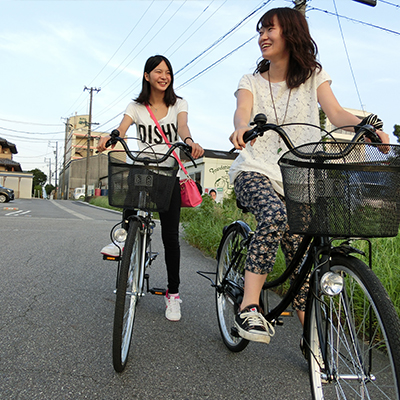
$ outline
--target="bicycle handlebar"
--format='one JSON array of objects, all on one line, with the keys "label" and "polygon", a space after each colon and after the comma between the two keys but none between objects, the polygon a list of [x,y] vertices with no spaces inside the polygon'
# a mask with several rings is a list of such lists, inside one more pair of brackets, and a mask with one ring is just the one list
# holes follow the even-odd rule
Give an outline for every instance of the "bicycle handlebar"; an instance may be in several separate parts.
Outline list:
[{"label": "bicycle handlebar", "polygon": [[191,154],[191,150],[192,150],[190,146],[182,142],[175,143],[171,145],[168,151],[160,158],[156,160],[152,160],[148,158],[141,158],[133,155],[129,148],[124,139],[120,137],[120,132],[114,128],[110,135],[110,139],[106,142],[105,146],[106,148],[118,142],[120,142],[129,158],[135,162],[140,162],[148,164],[155,163],[161,163],[167,160],[171,155],[176,148],[181,148],[189,158],[195,167],[198,168]]},{"label": "bicycle handlebar", "polygon": [[[246,143],[264,134],[267,130],[272,130],[279,134],[288,149],[292,151],[298,158],[308,158],[318,156],[322,158],[329,159],[341,158],[349,153],[353,147],[354,144],[360,141],[365,136],[370,139],[374,143],[381,144],[382,142],[380,138],[376,133],[375,128],[371,125],[360,125],[356,126],[356,134],[344,150],[339,153],[331,153],[327,154],[322,152],[314,153],[304,153],[296,149],[296,148],[286,132],[281,126],[267,122],[267,117],[263,114],[258,114],[254,117],[254,121],[250,125],[256,125],[255,127],[248,131],[243,135],[243,141]],[[310,124],[306,124],[306,125],[315,127],[321,129],[320,127]],[[232,153],[237,149],[233,148],[229,153]]]}]

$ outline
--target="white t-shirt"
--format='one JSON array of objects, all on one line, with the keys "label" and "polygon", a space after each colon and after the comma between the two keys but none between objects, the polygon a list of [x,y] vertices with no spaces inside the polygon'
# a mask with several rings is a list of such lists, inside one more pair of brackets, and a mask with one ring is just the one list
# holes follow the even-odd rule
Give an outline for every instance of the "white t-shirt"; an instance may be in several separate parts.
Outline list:
[{"label": "white t-shirt", "polygon": [[[150,115],[145,105],[132,101],[127,107],[124,114],[129,116],[133,121],[132,125],[136,124],[136,129],[138,141],[138,147],[140,151],[148,149],[149,145],[152,146],[150,151],[161,154],[165,154],[169,148],[159,131],[156,125]],[[166,116],[158,121],[165,135],[171,144],[178,142],[180,138],[178,134],[178,127],[177,118],[179,113],[184,112],[188,113],[188,104],[186,100],[179,98],[178,97],[176,103],[172,106],[168,106],[168,111]],[[169,165],[167,163],[162,165]]]},{"label": "white t-shirt", "polygon": [[[329,76],[323,69],[320,71],[316,70],[306,82],[298,87],[291,90],[288,104],[289,90],[285,81],[271,84],[274,102],[278,119],[278,124],[282,124],[286,112],[285,123],[308,123],[320,126],[317,93],[317,88],[324,82],[332,83]],[[277,192],[283,194],[281,173],[277,161],[288,149],[275,131],[266,131],[263,136],[258,138],[253,146],[246,144],[246,148],[240,151],[239,155],[233,163],[229,171],[230,180],[232,184],[239,173],[243,171],[254,171],[268,176]],[[277,123],[270,92],[269,82],[258,73],[244,75],[239,82],[238,89],[247,89],[253,94],[253,104],[250,121],[253,121],[255,114],[262,113],[267,116],[267,122]],[[296,147],[307,142],[316,142],[320,140],[321,136],[319,129],[298,125],[283,127]]]}]

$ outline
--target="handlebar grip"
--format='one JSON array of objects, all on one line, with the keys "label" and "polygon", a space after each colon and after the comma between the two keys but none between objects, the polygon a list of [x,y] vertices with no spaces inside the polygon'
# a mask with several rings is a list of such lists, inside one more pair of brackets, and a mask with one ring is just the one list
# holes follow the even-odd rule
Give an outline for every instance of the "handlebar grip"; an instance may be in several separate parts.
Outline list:
[{"label": "handlebar grip", "polygon": [[245,132],[243,136],[243,141],[246,143],[252,139],[255,133],[254,129],[252,129],[250,130]]},{"label": "handlebar grip", "polygon": [[114,139],[110,139],[106,142],[105,147],[107,148],[111,146],[112,144],[116,143],[115,139],[113,140]]},{"label": "handlebar grip", "polygon": [[379,136],[376,132],[375,127],[371,125],[358,125],[355,129],[357,133],[361,133],[364,136],[371,140],[372,143],[376,143],[381,144],[382,142],[381,138]]},{"label": "handlebar grip", "polygon": [[382,143],[382,141],[378,134],[375,132],[374,131],[366,130],[364,135],[371,140],[372,143]]},{"label": "handlebar grip", "polygon": [[120,136],[120,132],[116,129],[114,129],[110,134],[110,139],[106,142],[105,147],[107,148],[111,146],[112,145],[116,144],[118,141],[117,137],[118,139]]}]

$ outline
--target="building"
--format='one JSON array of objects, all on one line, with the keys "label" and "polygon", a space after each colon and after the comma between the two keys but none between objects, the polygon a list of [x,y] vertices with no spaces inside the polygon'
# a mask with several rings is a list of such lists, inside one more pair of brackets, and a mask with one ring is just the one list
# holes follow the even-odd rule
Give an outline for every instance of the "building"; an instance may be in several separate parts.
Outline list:
[{"label": "building", "polygon": [[26,198],[30,199],[32,194],[32,190],[33,174],[23,172],[20,164],[12,159],[14,154],[18,153],[15,144],[8,142],[5,138],[0,138],[0,184],[3,186],[14,190],[14,194],[15,198]]},{"label": "building", "polygon": [[57,195],[58,198],[65,199],[71,198],[75,189],[85,187],[87,173],[88,189],[88,195],[94,195],[95,189],[99,187],[100,177],[107,174],[108,163],[106,153],[98,154],[96,152],[97,142],[100,137],[109,133],[91,131],[89,138],[89,115],[75,115],[67,119],[65,126],[65,136],[64,159],[63,167],[60,173],[59,180],[59,189]]},{"label": "building", "polygon": [[195,161],[198,168],[195,168],[190,160],[185,156],[182,157],[186,169],[191,178],[202,186],[203,192],[209,194],[213,189],[216,193],[216,201],[218,202],[228,195],[233,188],[229,181],[228,171],[233,161],[238,155],[238,153],[231,153],[220,150],[205,150],[204,155]]},{"label": "building", "polygon": [[[347,131],[340,129],[333,131],[333,135],[335,139],[341,141],[339,140],[349,141],[352,139],[355,133],[353,129],[352,131]],[[370,112],[355,109],[347,108],[343,108],[347,111],[361,119],[362,119],[371,114]],[[326,127],[325,129],[329,132],[336,128],[338,128],[330,122],[328,118],[326,121]]]}]

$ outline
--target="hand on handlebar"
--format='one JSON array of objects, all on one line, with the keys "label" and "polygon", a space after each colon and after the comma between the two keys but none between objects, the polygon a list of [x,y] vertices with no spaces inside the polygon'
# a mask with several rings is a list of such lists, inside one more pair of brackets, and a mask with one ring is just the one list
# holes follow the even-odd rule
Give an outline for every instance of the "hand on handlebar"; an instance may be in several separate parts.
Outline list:
[{"label": "hand on handlebar", "polygon": [[[107,142],[111,139],[111,136],[109,135],[105,136],[102,136],[99,141],[97,146],[97,150],[98,152],[102,152],[106,150],[107,146],[106,147]],[[116,146],[114,145],[111,147],[113,148]]]},{"label": "hand on handlebar", "polygon": [[[237,129],[231,134],[229,140],[230,138],[231,143],[234,145],[235,149],[240,150],[244,149],[246,146],[246,144],[243,138],[246,132],[250,130],[248,126],[244,126]],[[256,139],[253,139],[250,143],[251,146],[255,143]]]},{"label": "hand on handlebar", "polygon": [[[377,130],[376,132],[379,137],[384,144],[389,144],[390,142],[389,135],[382,131],[381,130]],[[389,146],[378,146],[379,150],[383,153],[386,154],[389,152],[390,148]]]},{"label": "hand on handlebar", "polygon": [[[380,130],[376,130],[372,127],[370,127],[373,131],[374,132],[369,131],[371,132],[366,131],[364,137],[365,142],[372,143],[376,143],[389,144],[390,142],[389,135],[384,132]],[[377,145],[378,148],[382,153],[386,154],[389,152],[390,148],[389,146]]]},{"label": "hand on handlebar", "polygon": [[97,152],[101,152],[105,150],[109,147],[111,146],[111,149],[114,149],[116,144],[118,141],[116,138],[120,137],[120,132],[116,129],[112,131],[110,135],[104,136],[100,138],[97,148]]},{"label": "hand on handlebar", "polygon": [[191,149],[191,154],[194,159],[200,158],[204,154],[204,150],[199,144],[194,142],[191,142],[187,144]]}]

